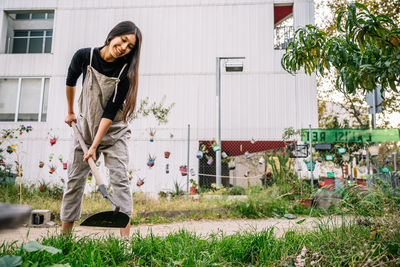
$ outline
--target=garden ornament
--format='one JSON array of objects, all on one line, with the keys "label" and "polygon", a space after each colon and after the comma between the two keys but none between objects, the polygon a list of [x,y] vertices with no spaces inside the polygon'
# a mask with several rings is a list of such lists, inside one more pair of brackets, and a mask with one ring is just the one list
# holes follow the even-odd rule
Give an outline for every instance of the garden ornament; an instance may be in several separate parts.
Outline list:
[{"label": "garden ornament", "polygon": [[224,159],[228,157],[227,153],[224,151],[222,152],[221,153],[222,158],[224,158]]},{"label": "garden ornament", "polygon": [[190,170],[190,172],[191,176],[195,176],[195,171],[192,167]]},{"label": "garden ornament", "polygon": [[[88,158],[88,163],[95,178],[97,186],[103,197],[108,199],[112,204],[116,208],[112,211],[107,211],[98,213],[91,216],[81,223],[82,226],[111,227],[116,228],[124,228],[128,223],[130,218],[127,214],[120,212],[120,208],[115,202],[113,198],[109,195],[105,186],[103,178],[98,170],[94,161],[92,158]],[[75,122],[72,122],[71,125],[83,151],[87,154],[88,149],[77,127]]]},{"label": "garden ornament", "polygon": [[182,176],[186,176],[187,174],[187,166],[185,165],[181,165],[180,167],[180,171]]},{"label": "garden ornament", "polygon": [[165,151],[164,153],[164,157],[168,159],[170,155],[170,152],[169,151]]},{"label": "garden ornament", "polygon": [[54,153],[50,153],[49,156],[49,162],[51,162],[52,161],[54,157]]},{"label": "garden ornament", "polygon": [[140,187],[144,184],[144,177],[143,179],[139,178],[138,177],[137,186]]},{"label": "garden ornament", "polygon": [[260,157],[259,162],[259,164],[264,164],[265,162],[265,161],[264,157]]},{"label": "garden ornament", "polygon": [[248,159],[250,158],[250,154],[247,150],[245,153],[245,158]]},{"label": "garden ornament", "polygon": [[154,140],[154,138],[156,131],[155,129],[150,128],[149,132],[150,136],[150,142],[153,142]]},{"label": "garden ornament", "polygon": [[147,161],[147,166],[151,167],[150,168],[154,166],[155,161],[156,157],[155,156],[151,156],[149,153],[148,163]]},{"label": "garden ornament", "polygon": [[56,142],[58,138],[59,137],[57,137],[53,135],[54,136],[50,136],[50,144],[52,147],[55,143],[56,145]]},{"label": "garden ornament", "polygon": [[169,172],[169,164],[166,164],[166,166],[165,170],[168,175]]},{"label": "garden ornament", "polygon": [[254,144],[256,141],[253,137],[251,140],[251,144]]},{"label": "garden ornament", "polygon": [[212,165],[214,161],[212,157],[209,157],[207,161],[208,166],[209,165]]},{"label": "garden ornament", "polygon": [[67,163],[65,162],[61,163],[63,164],[63,169],[66,170],[67,168]]},{"label": "garden ornament", "polygon": [[55,172],[56,168],[56,166],[55,165],[51,165],[49,166],[50,170],[49,168],[49,173],[52,174]]},{"label": "garden ornament", "polygon": [[198,151],[196,155],[197,158],[199,159],[203,158],[203,152],[202,151]]}]

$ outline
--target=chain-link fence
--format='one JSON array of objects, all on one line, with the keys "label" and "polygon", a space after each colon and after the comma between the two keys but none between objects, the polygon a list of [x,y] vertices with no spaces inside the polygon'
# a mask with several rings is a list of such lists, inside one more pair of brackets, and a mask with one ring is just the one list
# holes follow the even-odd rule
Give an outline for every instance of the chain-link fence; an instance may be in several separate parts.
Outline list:
[{"label": "chain-link fence", "polygon": [[[286,147],[289,143],[281,141],[221,141],[221,179],[223,187],[239,186],[246,187],[257,184],[262,185],[269,183],[272,178],[272,165],[268,164],[268,160],[276,160],[275,156],[286,152]],[[216,182],[216,150],[219,149],[213,141],[200,141],[197,156],[199,160],[199,185],[202,187],[209,187]]]}]

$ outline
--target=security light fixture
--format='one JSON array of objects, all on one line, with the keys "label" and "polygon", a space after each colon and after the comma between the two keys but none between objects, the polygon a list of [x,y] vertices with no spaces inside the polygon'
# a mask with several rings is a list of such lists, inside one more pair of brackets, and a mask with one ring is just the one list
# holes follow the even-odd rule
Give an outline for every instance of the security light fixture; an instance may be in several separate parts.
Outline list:
[{"label": "security light fixture", "polygon": [[243,61],[241,60],[227,60],[225,63],[225,70],[228,72],[242,72],[243,70]]}]

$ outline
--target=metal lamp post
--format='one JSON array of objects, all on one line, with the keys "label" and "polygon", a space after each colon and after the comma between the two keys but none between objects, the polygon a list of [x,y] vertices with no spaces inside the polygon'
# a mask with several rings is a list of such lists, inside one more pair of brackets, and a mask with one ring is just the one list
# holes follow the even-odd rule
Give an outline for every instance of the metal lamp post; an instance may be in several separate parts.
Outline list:
[{"label": "metal lamp post", "polygon": [[[226,60],[225,68],[227,72],[243,72],[243,64],[242,60],[246,57],[216,57],[216,115],[216,140],[216,165],[216,187],[220,189],[221,183],[221,79],[220,66],[221,60]],[[236,60],[234,61],[228,61],[230,60]]]}]

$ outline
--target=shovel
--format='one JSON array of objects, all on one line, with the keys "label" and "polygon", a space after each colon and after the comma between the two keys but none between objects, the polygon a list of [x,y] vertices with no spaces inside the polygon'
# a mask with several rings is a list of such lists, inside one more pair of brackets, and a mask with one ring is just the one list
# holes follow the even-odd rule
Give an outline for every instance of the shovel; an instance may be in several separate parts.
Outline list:
[{"label": "shovel", "polygon": [[[95,178],[98,187],[103,197],[108,199],[112,203],[115,208],[114,211],[107,211],[98,213],[91,216],[81,223],[82,226],[109,227],[114,228],[125,228],[127,225],[130,219],[128,215],[119,211],[120,207],[116,204],[114,200],[108,193],[105,187],[103,178],[98,170],[96,165],[93,159],[89,157],[88,163]],[[77,127],[75,122],[72,122],[72,127],[77,138],[84,153],[88,153],[88,149]]]}]

